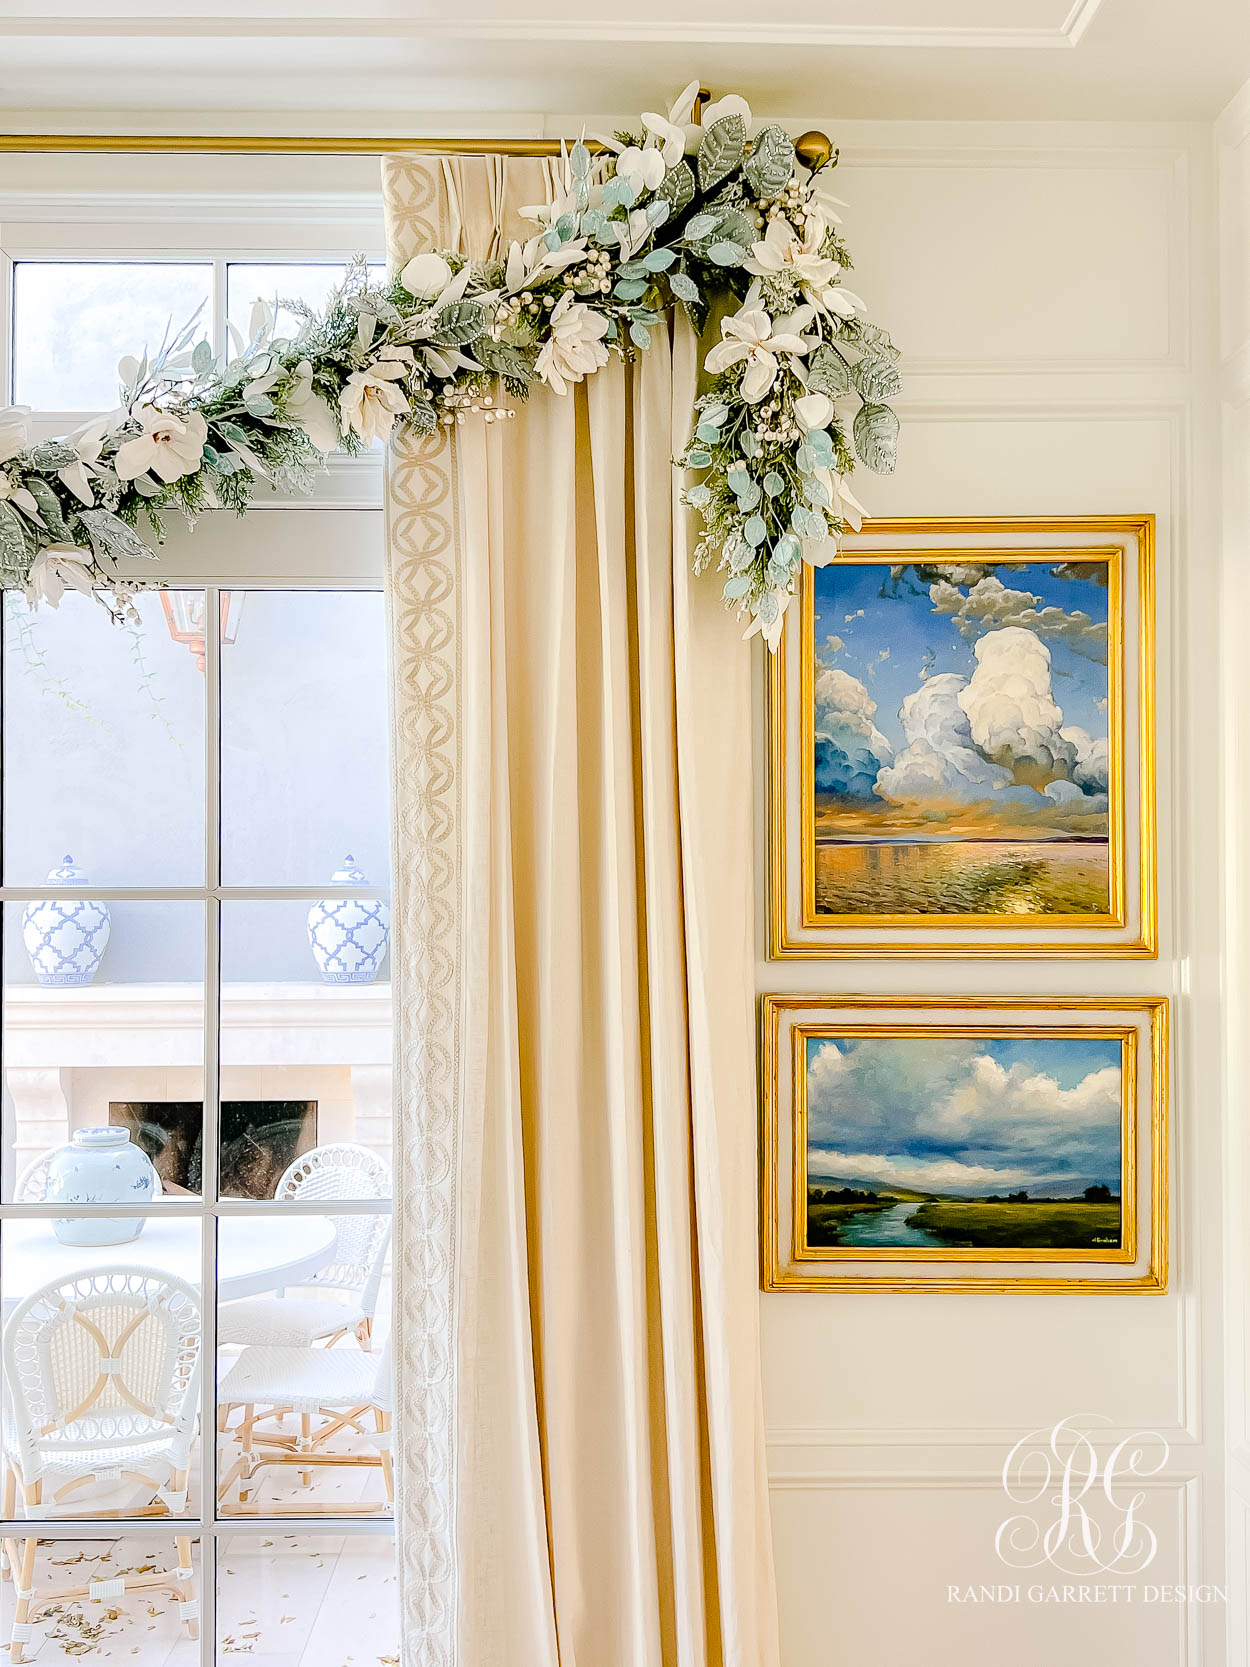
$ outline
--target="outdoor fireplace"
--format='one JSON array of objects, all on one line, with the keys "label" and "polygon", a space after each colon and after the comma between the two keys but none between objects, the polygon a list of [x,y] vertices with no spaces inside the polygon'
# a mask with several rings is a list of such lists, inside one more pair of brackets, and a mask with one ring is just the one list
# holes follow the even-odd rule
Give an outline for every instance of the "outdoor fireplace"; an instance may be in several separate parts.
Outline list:
[{"label": "outdoor fireplace", "polygon": [[[289,1164],[317,1144],[318,1103],[314,1101],[225,1101],[221,1103],[220,1194],[227,1197],[269,1199]],[[133,1140],[146,1152],[157,1169],[165,1192],[202,1192],[202,1138],[203,1110],[201,1102],[110,1102],[109,1122],[129,1128]]]}]

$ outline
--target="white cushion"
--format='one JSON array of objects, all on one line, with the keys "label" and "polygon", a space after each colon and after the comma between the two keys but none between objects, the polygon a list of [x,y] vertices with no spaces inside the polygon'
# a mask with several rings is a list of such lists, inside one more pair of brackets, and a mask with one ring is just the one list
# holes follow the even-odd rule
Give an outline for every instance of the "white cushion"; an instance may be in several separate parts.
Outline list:
[{"label": "white cushion", "polygon": [[344,1330],[353,1330],[367,1315],[358,1301],[336,1301],[307,1297],[255,1297],[224,1303],[219,1311],[217,1339],[219,1344],[304,1347],[316,1340]]}]

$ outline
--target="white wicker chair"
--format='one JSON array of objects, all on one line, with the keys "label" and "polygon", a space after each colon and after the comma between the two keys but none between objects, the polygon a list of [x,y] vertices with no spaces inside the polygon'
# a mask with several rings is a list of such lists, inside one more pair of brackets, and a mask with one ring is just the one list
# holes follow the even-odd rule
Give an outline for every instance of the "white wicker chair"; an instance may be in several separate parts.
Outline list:
[{"label": "white wicker chair", "polygon": [[[136,1483],[150,1492],[148,1505],[86,1513],[94,1517],[182,1514],[185,1510],[191,1449],[196,1430],[201,1359],[201,1320],[198,1294],[183,1281],[145,1269],[119,1265],[54,1281],[22,1302],[5,1327],[3,1341],[5,1384],[5,1518],[14,1518],[19,1488],[26,1518],[75,1515],[65,1503],[91,1484]],[[36,1601],[32,1586],[38,1539],[7,1539],[4,1550],[18,1587],[9,1661],[20,1663],[24,1645],[35,1636],[32,1610],[75,1596],[107,1596],[134,1588],[168,1587],[180,1600],[180,1614],[192,1637],[198,1636],[198,1605],[194,1595],[190,1535],[175,1536],[178,1567],[104,1583],[109,1591],[44,1589]]]},{"label": "white wicker chair", "polygon": [[[393,1398],[390,1338],[379,1354],[307,1347],[248,1346],[236,1359],[217,1388],[223,1430],[236,1407],[243,1411],[235,1430],[242,1452],[222,1477],[217,1498],[227,1514],[367,1514],[389,1509],[394,1499],[391,1433]],[[386,1501],[354,1504],[316,1502],[267,1503],[263,1512],[250,1500],[259,1471],[272,1467],[298,1468],[305,1486],[317,1466],[381,1469]],[[348,1428],[365,1437],[377,1453],[326,1451],[325,1442]],[[299,1413],[302,1427],[298,1439],[278,1431],[261,1434],[256,1427],[260,1418]],[[238,1502],[223,1504],[236,1487]],[[324,1421],[314,1430],[314,1417]],[[373,1428],[364,1424],[371,1414]]]},{"label": "white wicker chair", "polygon": [[[222,1305],[218,1318],[218,1344],[301,1347],[326,1338],[331,1344],[352,1331],[364,1349],[368,1349],[392,1229],[389,1215],[357,1214],[333,1218],[335,1244],[330,1263],[305,1283],[314,1295],[242,1298]],[[275,1191],[275,1200],[312,1201],[390,1199],[392,1174],[386,1160],[358,1145],[343,1143],[317,1147],[288,1166]],[[337,1299],[320,1295],[329,1291],[349,1293]]]},{"label": "white wicker chair", "polygon": [[[16,1180],[14,1192],[14,1202],[21,1203],[42,1202],[46,1199],[50,1165],[57,1148],[51,1148],[27,1164]],[[153,1199],[162,1196],[162,1188],[159,1173],[154,1172]]]}]

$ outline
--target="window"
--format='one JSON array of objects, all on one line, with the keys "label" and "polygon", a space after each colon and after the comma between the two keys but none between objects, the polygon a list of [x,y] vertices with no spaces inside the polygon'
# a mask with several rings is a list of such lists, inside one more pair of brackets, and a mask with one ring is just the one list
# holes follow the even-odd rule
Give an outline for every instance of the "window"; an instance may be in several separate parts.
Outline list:
[{"label": "window", "polygon": [[[22,1580],[0,1584],[0,1644],[14,1619],[31,1629],[25,1655],[88,1646],[137,1663],[281,1654],[291,1667],[320,1667],[331,1633],[361,1663],[397,1656],[398,1610],[390,1518],[389,1380],[391,1083],[386,647],[376,511],[336,505],[298,510],[266,506],[242,522],[211,516],[192,538],[175,535],[160,569],[170,588],[141,594],[138,623],[118,629],[86,598],[68,596],[54,614],[5,595],[2,686],[0,1142],[0,1296],[6,1327],[5,1541],[20,1565],[29,1553],[36,1607],[18,1615]],[[12,393],[56,416],[109,404],[116,358],[202,297],[218,340],[257,294],[322,297],[342,261],[279,255],[270,227],[263,259],[180,245],[179,260],[48,258],[8,247]],[[96,1440],[88,1469],[51,1450],[39,1408],[52,1404]],[[90,322],[90,348],[58,362],[67,309]],[[22,1495],[42,1513],[35,1542]]]}]

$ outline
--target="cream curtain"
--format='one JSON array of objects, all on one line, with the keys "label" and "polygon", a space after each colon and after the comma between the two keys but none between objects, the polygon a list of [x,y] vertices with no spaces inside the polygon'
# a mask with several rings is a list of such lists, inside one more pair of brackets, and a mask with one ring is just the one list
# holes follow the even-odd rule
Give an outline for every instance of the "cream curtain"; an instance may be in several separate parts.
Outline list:
[{"label": "cream curtain", "polygon": [[[395,682],[396,942],[400,1130],[397,1198],[400,1527],[408,1667],[775,1667],[777,1651],[758,1374],[749,655],[712,582],[692,578],[670,460],[686,436],[696,377],[696,341],[683,325],[630,372],[616,360],[568,398],[540,390],[514,420],[396,444],[388,480],[388,538]],[[481,157],[388,159],[383,175],[392,263],[434,246],[486,255],[519,230],[516,208],[546,196],[548,163]]]}]

